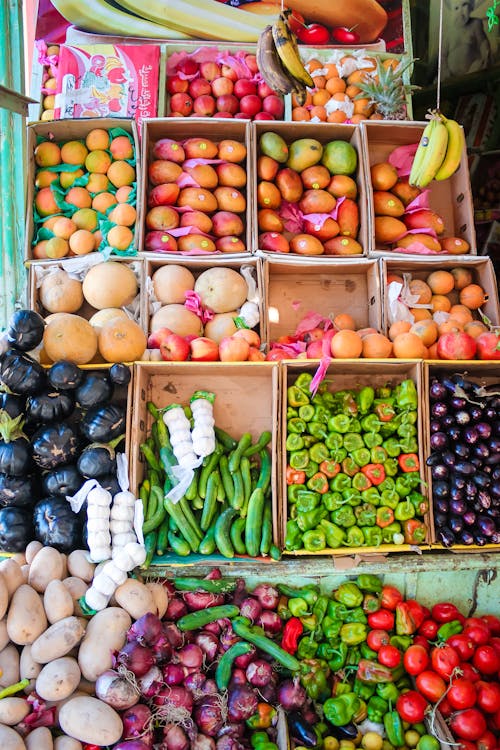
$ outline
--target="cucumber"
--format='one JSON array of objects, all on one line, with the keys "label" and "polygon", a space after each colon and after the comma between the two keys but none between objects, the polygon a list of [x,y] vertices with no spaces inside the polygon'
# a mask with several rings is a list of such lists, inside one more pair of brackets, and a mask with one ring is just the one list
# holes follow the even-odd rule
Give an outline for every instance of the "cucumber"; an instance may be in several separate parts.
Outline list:
[{"label": "cucumber", "polygon": [[254,647],[249,643],[241,641],[232,645],[221,657],[217,665],[215,675],[215,679],[217,686],[220,691],[227,689],[232,675],[232,668],[234,661],[238,656],[250,653]]},{"label": "cucumber", "polygon": [[232,618],[236,617],[239,613],[239,608],[234,605],[219,605],[189,613],[179,618],[176,624],[178,628],[182,631],[194,630],[202,627],[209,623],[219,619]]},{"label": "cucumber", "polygon": [[246,519],[245,532],[245,543],[248,554],[253,557],[258,557],[262,538],[262,530],[264,506],[265,501],[264,492],[261,487],[257,487],[251,494],[248,506],[248,511]]},{"label": "cucumber", "polygon": [[237,511],[232,508],[228,508],[220,515],[215,524],[215,543],[220,553],[225,557],[230,558],[234,558],[235,551],[230,536],[230,530],[232,522],[237,515]]},{"label": "cucumber", "polygon": [[216,510],[218,482],[217,474],[214,469],[208,478],[206,487],[206,491],[200,524],[201,530],[206,532],[211,524]]},{"label": "cucumber", "polygon": [[238,516],[232,523],[230,530],[230,538],[236,553],[238,554],[245,555],[246,553],[246,548],[245,543],[242,537],[245,527],[246,522],[244,518]]}]

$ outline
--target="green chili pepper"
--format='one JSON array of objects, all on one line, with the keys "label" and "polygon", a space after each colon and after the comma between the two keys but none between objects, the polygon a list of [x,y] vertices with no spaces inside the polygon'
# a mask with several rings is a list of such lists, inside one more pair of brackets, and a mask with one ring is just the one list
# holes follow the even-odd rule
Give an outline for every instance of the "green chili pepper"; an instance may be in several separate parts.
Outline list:
[{"label": "green chili pepper", "polygon": [[333,672],[338,671],[343,668],[345,664],[347,659],[348,649],[348,645],[341,641],[335,645],[335,649],[332,657],[328,661],[328,665]]},{"label": "green chili pepper", "polygon": [[310,608],[313,607],[319,595],[319,587],[313,584],[299,588],[293,587],[286,584],[278,584],[277,588],[280,593],[290,598],[298,597],[304,599]]},{"label": "green chili pepper", "polygon": [[286,443],[286,451],[299,451],[303,449],[304,445],[304,441],[301,435],[297,433],[292,432],[287,436]]},{"label": "green chili pepper", "polygon": [[363,611],[369,614],[378,611],[381,607],[381,603],[379,595],[369,592],[365,594],[363,601]]},{"label": "green chili pepper", "polygon": [[418,403],[418,396],[416,387],[414,381],[410,379],[406,379],[399,384],[395,389],[396,402],[398,407],[403,410],[409,409],[413,410],[417,409]]},{"label": "green chili pepper", "polygon": [[369,660],[377,660],[377,652],[372,649],[368,646],[367,642],[360,643],[360,653],[362,658]]},{"label": "green chili pepper", "polygon": [[368,632],[365,623],[359,622],[352,623],[347,623],[343,625],[340,631],[340,637],[343,642],[350,646],[354,646],[366,640]]},{"label": "green chili pepper", "polygon": [[382,535],[383,543],[388,544],[394,544],[394,534],[401,534],[401,524],[398,522],[393,522],[382,528]]},{"label": "green chili pepper", "polygon": [[382,582],[379,577],[373,574],[359,574],[356,580],[356,585],[363,591],[374,593],[381,593],[382,589]]},{"label": "green chili pepper", "polygon": [[383,718],[384,726],[387,737],[388,740],[393,747],[400,747],[404,745],[404,732],[401,718],[396,710],[394,710],[386,713]]},{"label": "green chili pepper", "polygon": [[375,396],[375,392],[373,388],[369,386],[365,386],[359,390],[356,396],[356,399],[359,411],[364,414],[369,411],[373,403]]},{"label": "green chili pepper", "polygon": [[364,447],[363,439],[359,433],[348,432],[344,436],[344,446],[349,453]]},{"label": "green chili pepper", "polygon": [[330,599],[328,605],[327,610],[327,614],[333,619],[344,620],[348,610],[347,606],[341,602]]},{"label": "green chili pepper", "polygon": [[334,599],[347,607],[353,608],[358,607],[361,605],[363,598],[363,593],[355,583],[351,582],[346,582],[341,584],[334,592]]},{"label": "green chili pepper", "polygon": [[350,547],[360,547],[364,545],[365,541],[363,529],[372,527],[364,527],[362,529],[355,525],[348,528],[346,539],[343,545]]},{"label": "green chili pepper", "polygon": [[337,414],[329,419],[328,424],[328,428],[329,432],[337,432],[343,434],[348,432],[351,421],[350,417],[344,414]]},{"label": "green chili pepper", "polygon": [[327,611],[328,601],[329,601],[328,597],[324,595],[320,595],[314,604],[312,612],[315,617],[316,617],[318,626],[322,623]]},{"label": "green chili pepper", "polygon": [[341,527],[348,528],[353,526],[356,524],[356,520],[355,516],[351,507],[347,505],[332,512],[331,517],[333,523]]},{"label": "green chili pepper", "polygon": [[315,474],[317,473],[319,469],[319,465],[315,462],[311,461],[310,460],[308,464],[305,468],[304,471],[307,479],[311,478]]},{"label": "green chili pepper", "polygon": [[311,633],[315,633],[317,630],[317,618],[312,614],[308,615],[305,615],[300,618],[300,620],[303,626],[304,630],[310,631]]},{"label": "green chili pepper", "polygon": [[360,623],[367,624],[367,618],[365,613],[361,607],[356,607],[348,610],[348,611],[344,619],[344,623]]},{"label": "green chili pepper", "polygon": [[319,507],[307,512],[298,514],[297,519],[298,528],[303,532],[309,531],[317,527],[322,519],[327,517],[328,512],[324,507]]},{"label": "green chili pepper", "polygon": [[403,652],[407,650],[412,643],[412,638],[409,636],[399,635],[395,635],[390,637],[390,645],[394,646]]},{"label": "green chili pepper", "polygon": [[455,635],[462,632],[463,628],[462,623],[458,620],[453,620],[444,624],[438,629],[437,634],[437,641],[443,642],[453,635]]},{"label": "green chili pepper", "polygon": [[379,488],[373,486],[361,491],[362,501],[371,503],[373,505],[378,506],[381,500],[380,495]]},{"label": "green chili pepper", "polygon": [[322,519],[320,524],[325,534],[327,546],[333,549],[339,548],[343,544],[346,534],[344,530],[339,526],[331,522],[326,519]]},{"label": "green chili pepper", "polygon": [[330,512],[337,509],[343,505],[344,503],[342,496],[339,492],[327,492],[322,497],[322,501],[325,508]]},{"label": "green chili pepper", "polygon": [[308,605],[306,601],[300,597],[293,597],[288,600],[288,608],[293,617],[301,617],[307,614],[309,611]]},{"label": "green chili pepper", "polygon": [[358,506],[354,510],[358,525],[363,526],[374,526],[376,522],[376,507],[368,503],[363,503],[362,505]]},{"label": "green chili pepper", "polygon": [[301,513],[310,511],[318,507],[321,500],[321,495],[316,492],[306,490],[300,485],[298,486],[302,488],[296,493],[296,505],[297,511]]},{"label": "green chili pepper", "polygon": [[331,641],[339,636],[342,625],[342,620],[334,619],[328,616],[327,616],[323,618],[322,625],[322,631],[325,638],[329,641]]},{"label": "green chili pepper", "polygon": [[303,434],[304,446],[308,449],[317,442],[318,442],[318,438],[314,437],[309,434],[305,433],[307,434]]},{"label": "green chili pepper", "polygon": [[312,632],[310,635],[301,638],[299,642],[296,655],[301,660],[308,659],[312,659],[315,657],[319,647],[319,644],[314,640]]},{"label": "green chili pepper", "polygon": [[[392,672],[390,675],[391,679],[386,680],[382,681],[378,681],[376,688],[376,692],[378,696],[391,703],[395,704],[399,695],[398,689],[392,681]],[[365,679],[362,676],[361,679]]]},{"label": "green chili pepper", "polygon": [[337,462],[340,463],[347,457],[347,452],[344,447],[331,451],[331,458]]},{"label": "green chili pepper", "polygon": [[375,684],[365,683],[356,677],[353,686],[353,690],[359,697],[365,701],[368,701],[370,697],[374,696],[375,690]]},{"label": "green chili pepper", "polygon": [[[392,683],[393,677],[392,671],[387,667],[374,660],[360,659],[358,665],[356,676],[364,682],[377,683]],[[377,694],[380,694],[377,686]],[[385,698],[387,696],[383,695],[381,696]],[[396,691],[397,695],[397,689],[393,686]]]},{"label": "green chili pepper", "polygon": [[[328,696],[329,692],[326,674],[319,667],[309,671],[301,676],[301,682],[306,691],[308,697],[312,700],[320,701],[321,702]],[[312,662],[322,663],[321,660],[316,660],[303,660],[302,665],[304,666],[308,665]]]},{"label": "green chili pepper", "polygon": [[291,453],[289,462],[293,469],[305,469],[309,462],[309,454],[307,450],[302,450]]}]

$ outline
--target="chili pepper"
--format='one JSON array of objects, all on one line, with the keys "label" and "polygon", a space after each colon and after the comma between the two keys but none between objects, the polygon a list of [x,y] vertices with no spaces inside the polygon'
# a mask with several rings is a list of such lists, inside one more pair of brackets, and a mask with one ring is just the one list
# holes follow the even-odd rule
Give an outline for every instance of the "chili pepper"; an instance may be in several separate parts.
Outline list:
[{"label": "chili pepper", "polygon": [[310,421],[307,426],[307,429],[310,435],[321,440],[325,439],[328,434],[325,424],[320,422]]},{"label": "chili pepper", "polygon": [[331,512],[343,506],[345,502],[340,492],[329,492],[322,495],[322,500],[323,504],[328,511]]},{"label": "chili pepper", "polygon": [[341,463],[347,456],[347,451],[342,446],[342,448],[331,450],[331,458],[335,461],[339,463]]},{"label": "chili pepper", "polygon": [[405,453],[399,455],[398,460],[399,465],[402,471],[409,472],[418,471],[420,467],[418,455],[415,453]]},{"label": "chili pepper", "polygon": [[300,639],[296,653],[297,657],[301,660],[308,659],[312,659],[316,656],[319,646],[319,644],[315,641],[313,637],[313,632],[307,636]]},{"label": "chili pepper", "polygon": [[296,407],[300,407],[309,403],[309,398],[306,393],[302,390],[296,385],[294,385],[287,388],[287,402],[289,406]]},{"label": "chili pepper", "polygon": [[367,624],[367,618],[364,611],[363,611],[362,607],[357,607],[353,608],[350,608],[347,613],[344,619],[344,623],[351,623],[353,622]]},{"label": "chili pepper", "polygon": [[419,602],[414,599],[407,599],[406,602],[415,624],[415,628],[418,629],[421,625],[424,620],[430,616],[429,611],[425,608]]},{"label": "chili pepper", "polygon": [[295,654],[297,651],[298,641],[303,632],[303,626],[299,618],[293,615],[286,623],[282,633],[281,647],[290,654]]},{"label": "chili pepper", "polygon": [[383,402],[376,405],[374,411],[378,418],[382,422],[388,422],[392,420],[396,416],[396,412],[391,404],[387,402]]},{"label": "chili pepper", "polygon": [[324,595],[320,595],[314,604],[312,611],[316,618],[318,626],[321,625],[324,618],[326,616],[329,598]]},{"label": "chili pepper", "polygon": [[299,375],[296,379],[294,384],[297,388],[301,389],[309,395],[311,383],[314,377],[309,373],[305,372]]},{"label": "chili pepper", "polygon": [[319,507],[307,512],[298,514],[297,519],[298,528],[303,532],[309,531],[317,527],[322,519],[328,517],[328,512],[324,507]]},{"label": "chili pepper", "polygon": [[358,622],[351,622],[343,625],[340,631],[340,637],[343,642],[350,646],[353,646],[365,641],[368,633],[366,623]]},{"label": "chili pepper", "polygon": [[394,538],[395,534],[401,535],[401,524],[398,522],[394,522],[382,528],[382,536],[383,542],[387,544],[391,544],[395,543]]},{"label": "chili pepper", "polygon": [[378,611],[381,607],[380,597],[378,595],[371,593],[365,593],[362,606],[365,613],[370,613]]},{"label": "chili pepper", "polygon": [[377,695],[390,703],[395,704],[396,701],[399,695],[399,690],[391,679],[389,681],[377,684],[376,689],[376,693]]},{"label": "chili pepper", "polygon": [[394,388],[397,406],[402,410],[412,409],[413,410],[417,409],[418,403],[418,396],[416,387],[414,381],[410,379],[406,379]]},{"label": "chili pepper", "polygon": [[331,490],[335,492],[341,492],[351,487],[352,482],[351,478],[342,472],[343,473],[339,473],[331,480],[330,485]]},{"label": "chili pepper", "polygon": [[416,632],[416,625],[407,602],[399,602],[396,607],[396,616],[395,627],[397,635],[411,635]]},{"label": "chili pepper", "polygon": [[304,447],[304,441],[301,435],[297,433],[292,432],[287,436],[286,443],[286,450],[290,452],[293,451],[301,451]]},{"label": "chili pepper", "polygon": [[420,493],[416,491],[412,491],[408,497],[415,509],[415,514],[422,516],[429,510],[429,503],[427,499]]},{"label": "chili pepper", "polygon": [[323,712],[326,720],[334,726],[341,726],[349,723],[360,708],[360,702],[358,696],[353,692],[348,692],[326,700],[323,706]]},{"label": "chili pepper", "polygon": [[364,528],[372,528],[370,527],[363,527],[363,530],[355,525],[348,528],[347,534],[344,543],[345,546],[352,547],[359,547],[363,546],[365,542],[365,538],[363,532]]},{"label": "chili pepper", "polygon": [[324,642],[319,644],[317,651],[317,657],[323,659],[327,662],[335,656],[335,646],[330,643]]},{"label": "chili pepper", "polygon": [[341,602],[330,599],[328,605],[327,609],[327,613],[331,618],[341,620],[343,621],[348,611],[347,606]]},{"label": "chili pepper", "polygon": [[310,435],[310,434],[305,433],[303,436],[304,444],[304,448],[308,449],[317,442],[318,442],[319,439]]},{"label": "chili pepper", "polygon": [[334,461],[330,459],[326,459],[320,463],[320,470],[324,475],[330,479],[335,477],[339,473],[341,468],[339,463]]},{"label": "chili pepper", "polygon": [[361,505],[356,507],[354,511],[356,516],[357,522],[360,526],[374,526],[376,522],[376,515],[377,511],[375,507],[369,503],[364,503]]},{"label": "chili pepper", "polygon": [[321,405],[316,405],[314,409],[313,420],[315,421],[322,422],[326,424],[331,415],[330,410]]},{"label": "chili pepper", "polygon": [[378,488],[372,486],[367,489],[361,491],[362,498],[363,502],[368,502],[376,506],[380,505],[380,493]]},{"label": "chili pepper", "polygon": [[383,436],[378,432],[370,432],[363,435],[364,442],[366,447],[371,450],[374,447],[382,445],[383,441]]},{"label": "chili pepper", "polygon": [[385,478],[385,472],[384,468],[382,464],[374,464],[370,463],[362,467],[361,471],[369,478],[373,485],[377,486],[383,482]]},{"label": "chili pepper", "polygon": [[301,513],[304,512],[308,512],[317,508],[321,500],[321,496],[318,492],[308,491],[303,488],[297,492],[296,505],[297,511]]},{"label": "chili pepper", "polygon": [[358,588],[364,591],[371,593],[381,593],[382,589],[382,582],[378,576],[372,574],[362,573],[364,574],[359,574],[356,580],[356,584]]},{"label": "chili pepper", "polygon": [[403,522],[403,531],[405,544],[422,544],[425,540],[427,533],[427,528],[424,523],[414,518]]},{"label": "chili pepper", "polygon": [[402,438],[400,442],[401,452],[408,454],[416,454],[418,450],[418,444],[415,438],[411,437],[412,438]]},{"label": "chili pepper", "polygon": [[328,424],[328,430],[331,432],[335,432],[339,433],[344,434],[348,432],[351,421],[350,417],[345,414],[337,414],[329,419]]},{"label": "chili pepper", "polygon": [[346,391],[342,396],[341,408],[344,414],[352,415],[356,415],[358,412],[358,406],[355,397],[355,393],[352,391]]},{"label": "chili pepper", "polygon": [[439,628],[437,632],[437,637],[438,641],[443,642],[453,635],[455,635],[462,632],[463,626],[460,620],[453,620],[442,625]]},{"label": "chili pepper", "polygon": [[415,508],[407,496],[406,501],[399,502],[395,509],[394,514],[394,518],[399,521],[406,521],[414,517],[415,513]]},{"label": "chili pepper", "polygon": [[383,723],[383,718],[389,707],[388,702],[384,700],[384,699],[377,695],[374,695],[369,698],[367,705],[367,718],[371,721],[378,724]]},{"label": "chili pepper", "polygon": [[386,474],[386,477],[392,477],[398,475],[399,467],[398,462],[396,458],[387,458],[383,463]]},{"label": "chili pepper", "polygon": [[394,513],[391,507],[385,506],[380,506],[376,512],[376,523],[381,529],[391,524],[394,520]]},{"label": "chili pepper", "polygon": [[362,527],[362,531],[364,538],[364,543],[368,546],[373,547],[377,547],[381,545],[383,541],[381,529],[377,525],[372,527]]},{"label": "chili pepper", "polygon": [[[295,408],[288,406],[287,409],[286,416],[287,420],[290,420],[298,417],[299,415],[299,411]],[[228,450],[233,450],[236,445],[232,446],[234,447],[228,447]]]},{"label": "chili pepper", "polygon": [[365,701],[367,701],[374,695],[375,691],[375,685],[370,683],[366,683],[362,681],[356,677],[354,681],[353,688],[353,692],[360,698]]},{"label": "chili pepper", "polygon": [[342,625],[342,620],[338,619],[334,619],[328,616],[323,618],[322,625],[322,632],[325,638],[329,641],[331,641],[339,636]]},{"label": "chili pepper", "polygon": [[400,501],[400,497],[395,490],[383,490],[381,494],[381,504],[393,510],[395,510],[398,505]]},{"label": "chili pepper", "polygon": [[324,531],[321,529],[315,528],[317,529],[306,531],[303,536],[303,543],[304,549],[310,552],[319,552],[325,549],[327,545],[326,538]]},{"label": "chili pepper", "polygon": [[343,447],[343,435],[340,433],[335,431],[331,431],[328,435],[325,441],[326,446],[330,451],[337,450]]},{"label": "chili pepper", "polygon": [[356,673],[356,677],[364,682],[373,683],[391,683],[393,680],[393,675],[391,670],[387,667],[378,663],[377,661],[365,659],[359,659],[358,668]]},{"label": "chili pepper", "polygon": [[300,529],[296,520],[288,520],[286,525],[285,548],[290,551],[301,549],[302,545],[302,534]]},{"label": "chili pepper", "polygon": [[373,403],[375,397],[375,393],[374,389],[370,386],[366,386],[361,388],[356,395],[356,399],[359,411],[364,414],[369,411]]},{"label": "chili pepper", "polygon": [[310,460],[304,471],[306,476],[306,479],[310,479],[313,475],[317,473],[319,469],[319,467],[318,463],[311,461]]},{"label": "chili pepper", "polygon": [[257,706],[257,712],[245,721],[247,726],[252,729],[269,729],[273,724],[277,714],[277,712],[275,708],[269,704],[264,702],[259,702]]},{"label": "chili pepper", "polygon": [[352,509],[349,505],[347,505],[336,510],[331,513],[331,518],[334,524],[345,528],[349,528],[356,525],[356,519]]},{"label": "chili pepper", "polygon": [[297,470],[288,465],[286,469],[286,479],[287,485],[300,485],[304,484],[305,480],[305,474],[303,471]]},{"label": "chili pepper", "polygon": [[316,473],[308,480],[307,485],[308,488],[316,493],[325,494],[329,489],[329,484],[326,475],[320,471]]},{"label": "chili pepper", "polygon": [[296,504],[298,499],[299,493],[304,492],[304,484],[291,484],[287,486],[287,499],[290,504]]},{"label": "chili pepper", "polygon": [[299,588],[293,587],[286,584],[278,584],[277,588],[280,593],[290,598],[303,598],[311,609],[319,596],[319,588],[313,584]]},{"label": "chili pepper", "polygon": [[367,642],[360,643],[360,654],[362,658],[369,660],[377,660],[377,652],[372,649],[368,646]]},{"label": "chili pepper", "polygon": [[385,713],[383,721],[385,730],[388,740],[393,747],[399,747],[404,745],[404,732],[401,718],[396,710]]},{"label": "chili pepper", "polygon": [[360,467],[367,465],[370,461],[371,457],[370,456],[370,452],[367,448],[363,447],[352,452],[351,456],[355,463]]},{"label": "chili pepper", "polygon": [[306,423],[312,420],[314,416],[315,407],[310,404],[306,404],[299,407],[298,412],[299,419]]}]

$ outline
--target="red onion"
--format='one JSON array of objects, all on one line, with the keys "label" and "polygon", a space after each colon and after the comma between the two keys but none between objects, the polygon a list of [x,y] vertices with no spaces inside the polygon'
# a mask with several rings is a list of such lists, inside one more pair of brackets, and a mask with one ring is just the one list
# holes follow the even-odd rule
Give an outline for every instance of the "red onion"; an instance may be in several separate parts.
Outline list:
[{"label": "red onion", "polygon": [[174,597],[170,599],[165,615],[165,619],[170,620],[177,621],[183,615],[187,614],[188,610],[186,605],[183,600],[177,597]]},{"label": "red onion", "polygon": [[302,708],[306,700],[306,692],[297,679],[293,680],[286,680],[281,683],[278,688],[278,703],[286,710],[294,710]]},{"label": "red onion", "polygon": [[204,626],[204,630],[218,636],[221,631],[220,621],[214,621],[210,623],[209,623]]},{"label": "red onion", "polygon": [[165,588],[168,594],[169,598],[177,593],[177,591],[174,584],[170,581],[165,580],[161,583]]},{"label": "red onion", "polygon": [[275,587],[269,584],[262,583],[255,588],[252,593],[257,598],[264,609],[275,610],[278,604],[279,598],[279,592]]},{"label": "red onion", "polygon": [[205,580],[218,580],[222,578],[222,574],[219,568],[214,568],[205,576]]},{"label": "red onion", "polygon": [[243,578],[238,578],[236,583],[236,587],[231,596],[231,603],[239,607],[241,603],[248,595],[246,588],[246,584]]},{"label": "red onion", "polygon": [[242,722],[247,720],[251,716],[256,713],[258,705],[258,701],[257,697],[251,688],[247,685],[240,685],[230,690],[228,700],[228,719],[233,722]]},{"label": "red onion", "polygon": [[174,655],[176,662],[177,662],[188,669],[194,669],[198,671],[202,667],[203,661],[203,652],[199,646],[191,642],[179,650]]},{"label": "red onion", "polygon": [[224,594],[216,594],[198,591],[186,592],[184,595],[184,600],[189,610],[194,611],[205,609],[211,606],[221,605],[224,604]]},{"label": "red onion", "polygon": [[172,622],[163,623],[163,634],[167,639],[174,650],[175,649],[180,648],[184,643],[184,638],[183,634],[176,625]]},{"label": "red onion", "polygon": [[271,679],[273,674],[271,664],[261,659],[256,659],[249,664],[246,670],[246,676],[249,683],[254,686],[259,687],[267,685]]},{"label": "red onion", "polygon": [[318,723],[319,719],[318,715],[313,708],[311,704],[310,706],[306,706],[302,707],[301,712],[302,716],[307,723],[313,726]]},{"label": "red onion", "polygon": [[121,716],[123,724],[123,739],[143,738],[142,736],[151,718],[151,712],[148,706],[142,703],[139,703],[132,707],[126,710]]},{"label": "red onion", "polygon": [[163,667],[163,675],[164,681],[167,685],[172,686],[177,686],[182,684],[186,676],[185,670],[182,666],[177,664],[169,663]]},{"label": "red onion", "polygon": [[140,645],[152,647],[158,640],[162,632],[162,625],[160,620],[157,616],[150,612],[148,612],[133,623],[127,634],[127,641],[131,641],[136,640]]},{"label": "red onion", "polygon": [[257,624],[264,629],[266,635],[274,635],[278,634],[281,630],[282,626],[282,622],[280,618],[277,613],[270,610],[264,610],[258,619]]},{"label": "red onion", "polygon": [[153,747],[152,742],[148,742],[142,739],[134,739],[132,740],[127,740],[123,741],[118,744],[113,746],[114,750],[149,750]]},{"label": "red onion", "polygon": [[161,664],[170,660],[172,656],[172,647],[169,641],[163,631],[162,633],[156,642],[152,647],[152,651],[155,658],[156,663]]},{"label": "red onion", "polygon": [[199,733],[193,741],[191,746],[191,750],[215,750],[215,743],[214,739],[203,734]]},{"label": "red onion", "polygon": [[163,687],[164,683],[162,672],[158,666],[153,666],[145,675],[138,680],[138,683],[141,695],[146,698],[150,698],[157,694],[158,691]]},{"label": "red onion", "polygon": [[236,686],[248,684],[247,683],[246,671],[240,668],[236,668],[232,670],[231,679],[231,686]]},{"label": "red onion", "polygon": [[219,639],[219,644],[223,651],[226,651],[240,639],[234,632],[230,624],[221,632]]},{"label": "red onion", "polygon": [[188,675],[184,679],[183,683],[186,688],[192,692],[196,693],[202,690],[204,685],[206,681],[206,678],[204,674],[200,672],[193,672]]},{"label": "red onion", "polygon": [[229,735],[239,739],[244,737],[245,733],[245,724],[240,722],[238,723],[230,723],[225,725],[219,732],[218,737],[221,737],[225,735]]},{"label": "red onion", "polygon": [[216,745],[216,750],[243,750],[243,746],[237,739],[230,735],[225,735],[218,738]]},{"label": "red onion", "polygon": [[227,629],[227,627],[231,626],[231,620],[227,618],[221,618],[216,621],[219,626],[221,632],[222,631],[226,629]]},{"label": "red onion", "polygon": [[259,694],[265,702],[275,704],[277,701],[277,694],[276,683],[274,679],[266,685],[259,688]]},{"label": "red onion", "polygon": [[161,747],[165,746],[165,750],[188,750],[190,742],[182,727],[174,724],[165,725],[163,732],[163,741]]},{"label": "red onion", "polygon": [[215,659],[218,650],[219,642],[217,638],[213,633],[202,630],[195,636],[195,642],[200,648],[210,662]]},{"label": "red onion", "polygon": [[205,695],[209,695],[218,694],[218,689],[214,679],[206,679],[203,685],[202,690],[203,694]]},{"label": "red onion", "polygon": [[151,650],[142,646],[137,641],[132,641],[125,644],[116,657],[116,663],[124,666],[129,670],[134,673],[136,677],[141,677],[146,674],[155,662],[153,654]]},{"label": "red onion", "polygon": [[220,696],[208,695],[197,702],[193,713],[193,717],[199,729],[202,733],[211,737],[216,737],[218,733],[224,724],[221,712]]},{"label": "red onion", "polygon": [[156,696],[153,697],[153,703],[157,706],[163,706],[170,705],[175,708],[183,708],[189,713],[191,713],[193,709],[193,698],[190,692],[185,687],[179,686],[172,687],[166,687],[159,691]]},{"label": "red onion", "polygon": [[251,596],[249,596],[243,600],[240,606],[240,615],[249,619],[253,622],[251,623],[256,622],[262,611],[262,608],[258,600]]},{"label": "red onion", "polygon": [[253,645],[250,651],[235,658],[234,663],[237,668],[246,669],[249,664],[256,656],[257,650]]},{"label": "red onion", "polygon": [[122,677],[119,673],[113,670],[107,670],[97,678],[95,685],[95,693],[98,698],[116,710],[123,710],[131,707],[138,703],[140,695],[131,682]]}]

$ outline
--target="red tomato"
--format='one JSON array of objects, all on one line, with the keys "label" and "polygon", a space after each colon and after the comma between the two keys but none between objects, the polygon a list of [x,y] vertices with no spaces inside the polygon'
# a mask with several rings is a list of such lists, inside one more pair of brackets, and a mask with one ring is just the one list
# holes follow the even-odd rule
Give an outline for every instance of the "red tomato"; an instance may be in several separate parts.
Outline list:
[{"label": "red tomato", "polygon": [[429,608],[423,605],[421,605],[422,611],[424,614],[424,620],[430,619],[431,615]]},{"label": "red tomato", "polygon": [[399,695],[396,704],[396,708],[402,719],[410,723],[417,723],[423,721],[428,704],[427,700],[418,692],[414,690],[408,690],[408,691]]},{"label": "red tomato", "polygon": [[482,713],[478,709],[470,708],[453,714],[450,718],[450,727],[452,731],[457,737],[472,741],[476,741],[485,733],[487,728],[485,719]]},{"label": "red tomato", "polygon": [[398,666],[401,662],[401,652],[395,646],[389,645],[382,645],[378,652],[378,659],[379,663],[390,668],[394,668]]},{"label": "red tomato", "polygon": [[328,44],[330,41],[330,34],[328,30],[325,26],[315,23],[298,28],[296,34],[298,39],[303,43],[311,46]]},{"label": "red tomato", "polygon": [[456,606],[449,602],[441,602],[433,606],[431,611],[431,615],[434,620],[440,623],[446,623],[451,621],[457,619],[460,613]]},{"label": "red tomato", "polygon": [[395,618],[393,613],[386,609],[382,608],[376,612],[371,613],[367,616],[369,628],[391,631],[394,627],[394,622]]},{"label": "red tomato", "polygon": [[411,675],[417,675],[424,671],[429,664],[429,656],[425,647],[414,643],[406,651],[403,658],[403,662],[406,672]]},{"label": "red tomato", "polygon": [[421,604],[415,600],[411,599],[407,599],[406,604],[408,607],[413,620],[415,624],[417,630],[426,618],[424,610]]},{"label": "red tomato", "polygon": [[458,667],[460,663],[460,658],[458,652],[450,646],[446,644],[445,645],[434,648],[431,654],[431,662],[434,670],[445,679],[449,679],[456,667]]},{"label": "red tomato", "polygon": [[413,639],[413,645],[418,645],[423,646],[426,650],[426,651],[430,652],[431,648],[431,644],[427,638],[421,635],[416,635]]},{"label": "red tomato", "polygon": [[460,744],[460,750],[478,750],[476,743],[466,740],[462,740]]},{"label": "red tomato", "polygon": [[492,615],[485,615],[481,617],[481,620],[487,624],[492,635],[496,636],[500,636],[500,618]]},{"label": "red tomato", "polygon": [[493,682],[479,681],[476,686],[477,688],[477,706],[487,713],[495,713],[500,711],[500,684],[497,682]]},{"label": "red tomato", "polygon": [[462,677],[454,679],[448,691],[447,696],[449,702],[452,707],[459,710],[473,707],[476,702],[476,689],[474,684],[468,680]]},{"label": "red tomato", "polygon": [[499,709],[492,717],[492,722],[494,725],[496,729],[500,731],[500,711]]},{"label": "red tomato", "polygon": [[453,710],[449,702],[446,697],[440,700],[439,706],[439,710],[442,715],[446,718],[450,716],[453,712]]},{"label": "red tomato", "polygon": [[481,678],[481,676],[477,669],[467,662],[462,662],[460,668],[463,677],[476,684]]},{"label": "red tomato", "polygon": [[390,641],[390,637],[388,632],[384,630],[378,629],[374,629],[369,631],[367,638],[367,643],[370,648],[378,652],[381,646],[388,645]]},{"label": "red tomato", "polygon": [[473,665],[483,674],[488,675],[496,674],[500,669],[500,657],[494,647],[489,645],[479,645],[474,654],[472,661]]},{"label": "red tomato", "polygon": [[425,619],[418,629],[418,633],[428,639],[433,640],[437,637],[437,631],[439,627],[438,623],[431,619]]},{"label": "red tomato", "polygon": [[395,586],[386,585],[382,587],[381,597],[381,601],[382,607],[391,610],[395,610],[398,603],[403,602],[403,596],[399,590]]},{"label": "red tomato", "polygon": [[486,731],[477,741],[477,750],[495,750],[496,746],[496,739],[494,734],[490,731]]},{"label": "red tomato", "polygon": [[[416,676],[416,685],[421,694],[430,701],[434,703],[438,701],[443,696],[446,691],[447,687],[446,683],[440,675],[431,670],[425,670]],[[442,710],[442,704],[444,701],[440,705],[440,710]]]},{"label": "red tomato", "polygon": [[463,624],[464,629],[463,633],[467,635],[478,645],[483,645],[489,642],[490,636],[490,631],[488,626],[484,621],[479,618],[466,618]]},{"label": "red tomato", "polygon": [[472,640],[466,635],[460,633],[449,637],[446,642],[448,644],[454,648],[459,654],[463,661],[468,661],[473,657],[476,646]]}]

